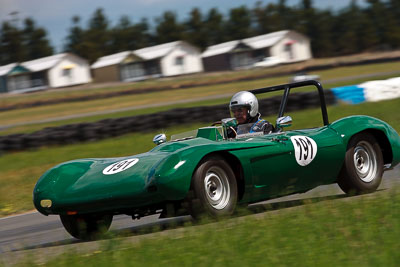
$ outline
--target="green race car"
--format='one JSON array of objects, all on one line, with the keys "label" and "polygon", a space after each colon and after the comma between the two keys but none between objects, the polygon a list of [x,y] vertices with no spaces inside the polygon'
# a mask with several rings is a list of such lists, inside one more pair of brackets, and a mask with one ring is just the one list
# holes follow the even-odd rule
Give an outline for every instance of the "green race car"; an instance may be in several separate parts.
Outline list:
[{"label": "green race car", "polygon": [[[74,160],[57,165],[43,174],[34,188],[33,197],[34,204],[38,211],[45,215],[58,214],[66,230],[73,236],[79,239],[91,239],[100,232],[108,231],[114,214],[127,214],[135,218],[158,213],[165,217],[189,214],[196,218],[204,214],[214,217],[231,215],[239,203],[252,203],[291,194],[305,192],[320,185],[337,183],[344,192],[351,194],[367,193],[376,190],[381,182],[383,171],[394,167],[400,160],[400,138],[396,131],[386,123],[376,118],[365,116],[350,116],[329,124],[322,85],[316,81],[304,81],[252,90],[253,94],[284,91],[274,132],[269,134],[257,133],[236,134],[232,139],[227,133],[230,129],[238,127],[236,120],[231,118],[224,119],[216,126],[205,127],[194,131],[171,137],[171,141],[166,141],[165,135],[157,135],[153,141],[158,145],[146,153],[121,158],[87,159]],[[324,126],[309,129],[287,131],[283,130],[292,124],[292,117],[284,115],[291,89],[311,85],[318,89]]]}]

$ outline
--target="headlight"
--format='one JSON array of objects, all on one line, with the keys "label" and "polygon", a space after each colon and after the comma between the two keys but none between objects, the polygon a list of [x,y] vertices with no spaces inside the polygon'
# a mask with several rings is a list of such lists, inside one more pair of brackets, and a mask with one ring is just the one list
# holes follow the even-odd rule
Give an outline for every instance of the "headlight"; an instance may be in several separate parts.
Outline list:
[{"label": "headlight", "polygon": [[45,200],[41,200],[40,203],[41,207],[46,208],[50,208],[52,205],[52,201],[48,199],[43,199]]}]

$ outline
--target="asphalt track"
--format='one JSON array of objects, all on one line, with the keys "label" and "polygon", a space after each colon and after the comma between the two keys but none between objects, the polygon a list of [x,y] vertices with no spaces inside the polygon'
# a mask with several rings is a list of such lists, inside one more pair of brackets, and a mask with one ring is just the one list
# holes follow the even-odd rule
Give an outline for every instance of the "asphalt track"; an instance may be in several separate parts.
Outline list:
[{"label": "asphalt track", "polygon": [[[64,229],[60,221],[58,216],[45,216],[35,212],[31,212],[25,214],[0,218],[0,264],[9,265],[16,263],[28,255],[35,255],[36,259],[44,261],[49,254],[53,256],[69,249],[76,249],[81,252],[92,251],[101,246],[107,240],[87,242],[77,240],[71,237]],[[157,227],[160,229],[167,229],[182,225],[183,223],[191,220],[190,216],[181,217],[166,219],[158,219],[158,215],[149,216],[133,221],[130,216],[121,215],[115,216],[110,231],[114,236],[127,239],[133,242],[140,236],[148,234],[150,229]],[[318,201],[324,201],[344,198],[346,197],[336,184],[321,186],[303,194],[297,194],[250,205],[248,209],[257,213],[270,212],[272,207],[277,206],[272,210],[279,211],[279,209],[303,205],[304,202],[298,200],[311,199]],[[384,173],[384,177],[378,191],[384,190],[400,186],[400,166]],[[269,209],[262,208],[268,204]]]}]

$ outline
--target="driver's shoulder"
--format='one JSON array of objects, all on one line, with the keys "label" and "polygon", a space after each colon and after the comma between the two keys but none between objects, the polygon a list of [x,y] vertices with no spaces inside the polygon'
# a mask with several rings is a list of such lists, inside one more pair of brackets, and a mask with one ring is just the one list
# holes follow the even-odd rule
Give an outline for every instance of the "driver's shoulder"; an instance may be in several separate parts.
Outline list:
[{"label": "driver's shoulder", "polygon": [[263,119],[259,118],[254,124],[255,126],[258,125],[256,126],[261,126],[267,124],[269,124],[269,122]]}]

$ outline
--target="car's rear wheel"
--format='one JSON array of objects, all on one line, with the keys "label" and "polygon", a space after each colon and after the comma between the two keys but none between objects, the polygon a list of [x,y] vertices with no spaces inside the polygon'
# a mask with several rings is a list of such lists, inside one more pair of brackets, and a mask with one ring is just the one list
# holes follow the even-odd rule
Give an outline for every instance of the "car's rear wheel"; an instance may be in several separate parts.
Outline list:
[{"label": "car's rear wheel", "polygon": [[348,194],[356,194],[369,193],[375,191],[380,185],[383,173],[383,158],[381,149],[374,136],[368,133],[361,133],[351,138],[349,142],[345,157],[345,161],[338,179],[338,184],[343,191]]},{"label": "car's rear wheel", "polygon": [[191,214],[194,218],[198,218],[203,215],[208,215],[214,218],[224,216],[231,215],[234,211],[237,203],[238,193],[236,178],[229,164],[222,158],[218,156],[213,156],[202,161],[194,173],[192,180],[192,188],[194,195],[194,199],[191,200],[191,206],[190,210]]},{"label": "car's rear wheel", "polygon": [[103,234],[107,232],[112,222],[113,216],[108,214],[104,215],[105,214],[89,214],[85,215],[60,215],[61,222],[68,233],[74,237],[78,239],[87,240],[93,240],[99,238]]}]

